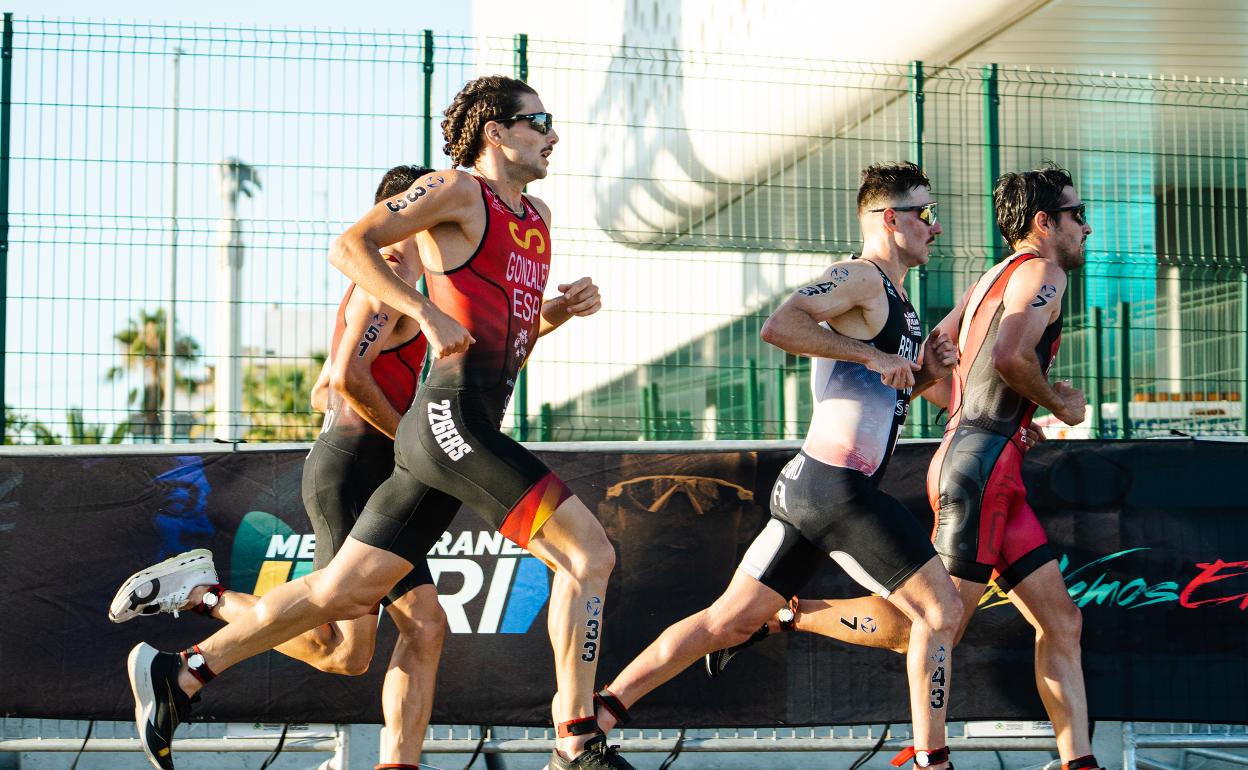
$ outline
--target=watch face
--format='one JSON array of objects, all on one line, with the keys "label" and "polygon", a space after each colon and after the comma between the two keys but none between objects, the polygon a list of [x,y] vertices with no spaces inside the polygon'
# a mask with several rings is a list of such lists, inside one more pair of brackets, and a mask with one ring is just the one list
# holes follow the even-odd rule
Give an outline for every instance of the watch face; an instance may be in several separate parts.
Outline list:
[{"label": "watch face", "polygon": [[915,758],[916,764],[920,767],[928,767],[930,764],[930,757],[929,752],[920,750],[915,752]]},{"label": "watch face", "polygon": [[205,660],[202,654],[197,653],[187,657],[187,664],[189,668],[198,668],[204,665]]},{"label": "watch face", "polygon": [[209,592],[204,594],[201,600],[204,605],[210,608],[215,607],[218,603],[218,597],[215,593]]},{"label": "watch face", "polygon": [[780,610],[777,614],[778,619],[782,622],[789,623],[795,619],[795,614],[792,609],[785,607]]}]

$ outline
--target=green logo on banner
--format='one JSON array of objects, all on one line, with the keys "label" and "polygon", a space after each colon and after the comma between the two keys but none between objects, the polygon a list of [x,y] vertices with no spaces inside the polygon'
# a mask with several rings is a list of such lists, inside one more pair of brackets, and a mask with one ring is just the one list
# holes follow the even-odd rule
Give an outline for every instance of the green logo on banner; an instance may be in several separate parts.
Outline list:
[{"label": "green logo on banner", "polygon": [[242,590],[258,596],[287,581],[297,579],[312,571],[315,546],[315,534],[298,534],[278,517],[263,511],[251,511],[245,515],[234,537],[231,559],[231,577],[233,584]]}]

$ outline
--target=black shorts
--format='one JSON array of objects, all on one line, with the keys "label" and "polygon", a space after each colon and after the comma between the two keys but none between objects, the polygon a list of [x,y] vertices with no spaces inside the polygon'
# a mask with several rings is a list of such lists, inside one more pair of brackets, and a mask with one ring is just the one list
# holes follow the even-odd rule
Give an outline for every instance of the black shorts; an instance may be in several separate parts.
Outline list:
[{"label": "black shorts", "polygon": [[427,549],[433,546],[453,517],[428,515],[429,500],[443,496],[466,503],[506,537],[524,548],[571,492],[536,456],[498,429],[503,406],[497,393],[426,386],[420,388],[413,404],[398,426],[393,474],[368,502],[353,536],[369,544],[390,549],[381,543],[393,539],[395,531],[410,528],[419,533],[417,540]]},{"label": "black shorts", "polygon": [[[349,450],[340,446],[323,436],[317,440],[305,461],[302,479],[302,497],[317,540],[313,566],[319,570],[328,565],[352,531],[367,501],[390,475],[394,464],[393,442],[383,435],[352,437]],[[422,547],[411,536],[398,539],[390,551],[412,563],[413,568],[387,596],[391,602],[417,586],[433,583],[425,556],[430,546]]]},{"label": "black shorts", "polygon": [[785,598],[795,596],[829,557],[836,561],[855,581],[872,592],[886,597],[937,554],[917,518],[896,500],[878,489],[877,483],[861,472],[825,464],[801,452],[784,467],[773,489],[771,500],[772,519],[748,549],[740,568]]}]

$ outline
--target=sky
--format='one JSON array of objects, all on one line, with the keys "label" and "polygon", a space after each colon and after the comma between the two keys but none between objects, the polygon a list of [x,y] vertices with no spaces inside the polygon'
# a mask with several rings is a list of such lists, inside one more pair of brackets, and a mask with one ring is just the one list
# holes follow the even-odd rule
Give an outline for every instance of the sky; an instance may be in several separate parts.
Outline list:
[{"label": "sky", "polygon": [[[431,29],[446,33],[471,33],[471,0],[455,0],[451,2],[434,2],[428,0],[400,3],[359,3],[319,0],[216,0],[211,3],[174,2],[146,0],[126,0],[105,6],[90,0],[9,0],[3,8],[19,16],[148,21],[163,21],[271,25],[367,30]],[[107,14],[101,14],[101,8],[107,8]]]}]

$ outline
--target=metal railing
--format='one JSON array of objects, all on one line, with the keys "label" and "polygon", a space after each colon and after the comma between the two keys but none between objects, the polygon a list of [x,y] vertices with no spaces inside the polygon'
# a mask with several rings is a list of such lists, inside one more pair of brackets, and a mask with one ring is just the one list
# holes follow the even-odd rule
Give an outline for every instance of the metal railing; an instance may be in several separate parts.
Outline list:
[{"label": "metal railing", "polygon": [[[423,31],[362,32],[35,19],[5,16],[0,143],[0,249],[7,260],[3,370],[4,441],[19,443],[244,439],[249,441],[308,440],[320,423],[307,398],[328,346],[331,318],[347,282],[324,259],[331,239],[368,208],[379,174],[395,163],[419,161],[442,167],[437,111],[470,76],[493,71],[526,76],[560,120],[550,176],[531,187],[553,207],[554,280],[592,275],[602,288],[605,310],[543,339],[512,402],[507,424],[521,439],[780,438],[800,435],[810,408],[805,366],[758,339],[762,320],[788,292],[860,242],[853,201],[860,167],[881,159],[917,158],[930,173],[945,229],[930,262],[908,284],[928,327],[949,309],[971,279],[1003,251],[991,218],[988,184],[994,174],[1054,159],[1072,170],[1094,227],[1085,268],[1073,276],[1067,296],[1065,340],[1054,370],[1088,392],[1097,406],[1083,435],[1111,437],[1169,432],[1248,434],[1246,258],[1248,243],[1248,84],[903,63],[876,63],[573,43],[529,38],[456,37]],[[718,120],[725,87],[775,106],[726,122]],[[910,436],[939,435],[936,411],[920,404],[907,427]]]}]

